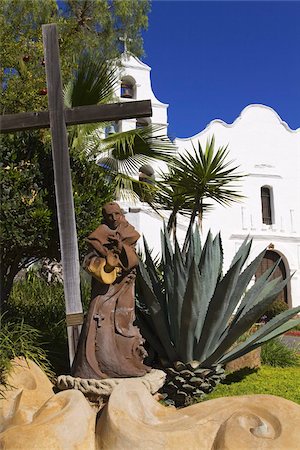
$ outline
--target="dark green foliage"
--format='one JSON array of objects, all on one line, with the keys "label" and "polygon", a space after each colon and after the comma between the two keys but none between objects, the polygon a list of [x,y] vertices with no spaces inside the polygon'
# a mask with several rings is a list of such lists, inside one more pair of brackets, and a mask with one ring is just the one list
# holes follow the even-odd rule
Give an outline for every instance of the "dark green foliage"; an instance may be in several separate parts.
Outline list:
[{"label": "dark green foliage", "polygon": [[261,351],[261,360],[263,364],[271,366],[280,367],[287,367],[300,366],[300,358],[299,354],[300,350],[300,344],[297,352],[297,349],[287,347],[281,340],[277,339],[273,339],[262,346]]},{"label": "dark green foliage", "polygon": [[[23,320],[26,325],[36,328],[40,334],[42,343],[41,347],[47,352],[47,357],[55,371],[56,375],[69,372],[68,357],[68,350],[65,317],[65,306],[63,289],[63,285],[59,283],[47,283],[32,272],[29,278],[15,282],[8,301],[8,310],[3,319],[3,324],[10,322],[15,325],[17,330],[19,325]],[[81,291],[84,310],[86,311],[90,300],[90,283],[84,274],[81,281]]]},{"label": "dark green foliage", "polygon": [[269,308],[265,311],[264,316],[265,321],[269,321],[270,320],[277,315],[286,310],[288,310],[288,305],[283,300],[279,299],[277,299],[271,304]]},{"label": "dark green foliage", "polygon": [[[25,132],[2,136],[2,164],[0,168],[1,182],[1,206],[0,219],[1,235],[0,239],[1,251],[1,298],[6,302],[15,275],[34,258],[48,257],[60,260],[58,231],[51,152],[48,132]],[[80,252],[85,252],[85,238],[100,222],[102,205],[113,198],[114,184],[108,184],[102,171],[95,163],[95,159],[89,159],[75,148],[71,153],[71,166],[76,219]]]},{"label": "dark green foliage", "polygon": [[[40,155],[45,154],[43,144],[37,132],[2,136],[1,141],[0,193],[1,197],[0,225],[1,231],[0,235],[1,259],[1,297],[6,300],[12,285],[13,277],[24,265],[27,259],[33,256],[39,257],[49,248],[53,217],[47,200],[48,194],[44,180],[43,166],[45,162]],[[51,178],[51,174],[47,175]]]},{"label": "dark green foliage", "polygon": [[143,308],[138,310],[138,320],[142,332],[165,366],[170,366],[177,361],[187,363],[192,360],[199,361],[201,367],[211,367],[217,364],[224,364],[243,355],[300,323],[300,319],[291,319],[300,311],[300,307],[283,312],[264,325],[260,327],[245,340],[235,345],[238,340],[261,316],[289,280],[270,279],[276,266],[263,274],[249,290],[247,288],[265,253],[259,255],[247,267],[243,268],[250,252],[251,242],[247,237],[235,256],[226,274],[222,274],[223,255],[220,235],[213,239],[209,232],[202,251],[200,246],[198,230],[193,234],[189,233],[186,240],[188,244],[187,251],[180,251],[177,241],[173,250],[166,228],[162,234],[162,279],[158,276],[149,251],[145,244],[146,260],[140,263],[137,279],[137,295],[139,304]]},{"label": "dark green foliage", "polygon": [[5,87],[2,98],[1,107],[1,112],[10,113],[47,109],[47,95],[40,95],[40,90],[46,87],[45,68],[43,64],[42,24],[56,23],[58,27],[62,77],[65,84],[69,81],[78,64],[77,57],[87,49],[93,53],[95,61],[116,58],[123,49],[123,45],[118,38],[126,33],[132,40],[127,42],[129,50],[139,57],[143,54],[143,40],[140,32],[148,27],[149,2],[145,0],[82,0],[66,0],[59,2],[52,0],[2,0],[0,19],[1,42],[0,57],[3,70],[0,84]]}]

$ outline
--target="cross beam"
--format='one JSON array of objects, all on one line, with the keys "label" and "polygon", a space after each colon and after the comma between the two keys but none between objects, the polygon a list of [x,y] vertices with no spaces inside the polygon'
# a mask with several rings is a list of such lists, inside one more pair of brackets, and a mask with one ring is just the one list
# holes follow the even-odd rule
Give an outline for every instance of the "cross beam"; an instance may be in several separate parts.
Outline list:
[{"label": "cross beam", "polygon": [[70,364],[72,364],[83,319],[81,298],[80,293],[79,258],[72,186],[67,131],[66,125],[114,121],[131,118],[148,117],[152,115],[150,100],[135,102],[127,102],[115,104],[84,106],[68,109],[64,109],[60,67],[57,31],[55,23],[42,26],[49,111],[33,112],[1,116],[1,132],[10,132],[41,128],[50,128],[51,132],[52,153],[54,174],[56,202],[64,280],[64,290],[66,309],[66,318],[68,335]]},{"label": "cross beam", "polygon": [[[64,119],[67,126],[72,125],[91,123],[116,121],[122,119],[149,117],[152,115],[151,100],[143,100],[110,104],[82,106],[64,109]],[[9,114],[0,116],[0,132],[5,133],[35,129],[46,128],[50,128],[49,111],[40,111],[38,112],[29,112],[14,114]]]}]

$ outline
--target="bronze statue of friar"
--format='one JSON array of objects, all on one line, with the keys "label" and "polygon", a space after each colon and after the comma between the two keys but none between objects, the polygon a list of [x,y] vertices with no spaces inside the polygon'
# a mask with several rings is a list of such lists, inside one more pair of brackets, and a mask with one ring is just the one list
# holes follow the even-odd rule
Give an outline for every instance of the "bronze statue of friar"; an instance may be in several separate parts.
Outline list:
[{"label": "bronze statue of friar", "polygon": [[90,250],[84,261],[84,267],[92,276],[92,296],[81,334],[71,373],[76,377],[96,379],[143,376],[151,369],[143,364],[143,360],[147,354],[143,346],[144,341],[137,326],[133,325],[135,318],[135,305],[134,286],[138,257],[135,250],[135,245],[140,236],[133,226],[128,223],[118,203],[112,202],[103,206],[103,223],[87,237]]}]

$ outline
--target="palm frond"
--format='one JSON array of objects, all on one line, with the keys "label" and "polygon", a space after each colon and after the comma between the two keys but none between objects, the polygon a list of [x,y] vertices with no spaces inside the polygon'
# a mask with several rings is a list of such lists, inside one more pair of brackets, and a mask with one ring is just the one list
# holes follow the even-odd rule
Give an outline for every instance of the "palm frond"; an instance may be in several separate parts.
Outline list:
[{"label": "palm frond", "polygon": [[130,176],[137,175],[142,165],[152,163],[158,160],[169,162],[174,153],[175,147],[165,134],[161,133],[163,127],[154,125],[150,125],[146,127],[113,134],[104,139],[100,139],[99,133],[97,131],[91,135],[86,144],[87,151],[91,154],[98,155],[100,162],[104,158],[108,158],[112,160],[118,161],[118,172]]},{"label": "palm frond", "polygon": [[215,141],[213,137],[207,141],[205,150],[198,141],[198,147],[193,146],[193,152],[184,154],[174,158],[170,167],[169,173],[163,177],[159,190],[156,195],[157,204],[160,202],[164,209],[172,209],[171,220],[168,224],[169,231],[175,222],[177,213],[181,213],[187,215],[191,215],[191,227],[198,215],[200,226],[204,214],[210,211],[213,207],[213,203],[206,203],[208,199],[225,206],[242,199],[243,195],[239,191],[239,182],[245,176],[237,172],[238,167],[234,165],[232,161],[228,160],[228,147],[221,147],[215,150]]},{"label": "palm frond", "polygon": [[77,70],[74,75],[74,78],[64,87],[64,102],[67,107],[73,107],[85,105],[92,105],[100,103],[108,103],[112,101],[115,87],[117,86],[118,80],[117,68],[110,63],[104,60],[95,59],[93,55],[87,52],[83,52],[80,57]]}]

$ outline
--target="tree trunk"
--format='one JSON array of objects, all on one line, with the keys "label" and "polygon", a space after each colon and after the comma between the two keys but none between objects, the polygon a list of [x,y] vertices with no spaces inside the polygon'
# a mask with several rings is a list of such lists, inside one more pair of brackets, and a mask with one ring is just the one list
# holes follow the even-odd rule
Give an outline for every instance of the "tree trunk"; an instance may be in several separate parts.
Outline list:
[{"label": "tree trunk", "polygon": [[19,264],[21,260],[19,258],[15,258],[15,259],[10,265],[5,265],[1,262],[0,285],[0,317],[7,309],[7,302],[11,291],[13,286],[13,282],[15,277],[19,271]]},{"label": "tree trunk", "polygon": [[186,253],[186,252],[188,248],[189,240],[192,233],[193,225],[195,221],[197,215],[198,209],[198,207],[197,202],[192,212],[190,220],[188,229],[186,235],[183,247],[182,252]]}]

